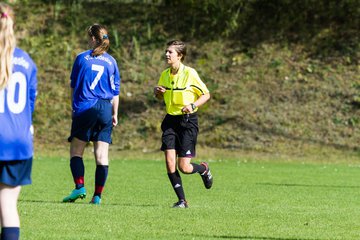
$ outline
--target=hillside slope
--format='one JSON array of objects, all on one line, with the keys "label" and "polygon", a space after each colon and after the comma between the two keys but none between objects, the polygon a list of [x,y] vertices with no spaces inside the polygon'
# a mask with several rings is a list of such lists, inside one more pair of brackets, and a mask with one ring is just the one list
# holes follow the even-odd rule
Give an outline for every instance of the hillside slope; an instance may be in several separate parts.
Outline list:
[{"label": "hillside slope", "polygon": [[[36,133],[35,141],[38,146],[50,148],[65,146],[71,123],[70,115],[69,76],[75,55],[86,49],[86,27],[96,21],[108,25],[112,46],[110,52],[118,61],[122,77],[120,101],[120,126],[114,130],[114,149],[142,149],[146,151],[158,149],[161,135],[160,123],[164,115],[164,105],[153,98],[152,89],[157,82],[161,71],[166,67],[163,60],[163,53],[166,41],[175,38],[182,38],[189,43],[189,54],[185,64],[194,67],[211,91],[212,99],[200,110],[201,132],[198,145],[216,148],[251,150],[270,152],[301,152],[310,148],[328,148],[359,152],[360,138],[360,92],[359,43],[351,37],[348,42],[342,38],[332,38],[333,29],[323,26],[310,34],[302,29],[276,32],[272,29],[272,37],[264,38],[266,31],[259,19],[250,30],[247,23],[230,34],[217,36],[209,29],[209,38],[200,33],[205,32],[202,23],[208,23],[209,19],[196,18],[196,24],[187,32],[176,30],[183,29],[178,15],[176,28],[169,28],[175,12],[165,12],[167,5],[157,4],[142,5],[137,3],[101,2],[68,2],[63,4],[58,1],[34,1],[14,4],[17,14],[18,44],[32,55],[39,68],[39,92],[34,122]],[[360,34],[351,27],[347,27],[349,35]],[[219,30],[222,25],[214,25],[214,29]],[[261,39],[255,37],[257,32],[261,33]],[[28,11],[34,12],[29,16]]]}]

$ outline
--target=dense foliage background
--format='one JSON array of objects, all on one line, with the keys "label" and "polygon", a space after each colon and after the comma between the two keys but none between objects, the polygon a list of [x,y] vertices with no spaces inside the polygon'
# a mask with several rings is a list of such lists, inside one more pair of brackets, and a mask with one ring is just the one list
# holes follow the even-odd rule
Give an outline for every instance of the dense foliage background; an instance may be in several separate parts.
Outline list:
[{"label": "dense foliage background", "polygon": [[356,0],[207,0],[177,0],[59,1],[16,1],[11,3],[17,14],[17,27],[18,45],[30,53],[38,66],[39,93],[34,121],[36,133],[35,141],[39,148],[54,148],[67,146],[66,140],[70,130],[71,116],[69,77],[73,61],[76,55],[87,48],[86,27],[96,22],[106,25],[110,32],[111,48],[110,53],[117,59],[122,76],[120,114],[120,126],[115,129],[113,149],[140,149],[147,151],[159,148],[161,134],[160,123],[165,113],[163,104],[153,99],[152,90],[158,80],[160,73],[166,66],[163,60],[165,44],[169,39],[180,38],[188,43],[190,53],[184,63],[195,68],[211,91],[212,98],[208,104],[200,109],[201,133],[199,137],[199,145],[207,147],[268,152],[301,154],[305,151],[327,151],[331,149],[359,152],[360,136],[360,82],[359,51],[360,1]]}]

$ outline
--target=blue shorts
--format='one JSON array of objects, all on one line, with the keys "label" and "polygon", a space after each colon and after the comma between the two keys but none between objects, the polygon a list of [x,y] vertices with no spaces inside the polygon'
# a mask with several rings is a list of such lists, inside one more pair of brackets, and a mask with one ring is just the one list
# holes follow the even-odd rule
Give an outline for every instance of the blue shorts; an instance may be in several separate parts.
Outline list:
[{"label": "blue shorts", "polygon": [[31,177],[32,165],[32,158],[28,158],[30,159],[23,160],[1,161],[0,162],[0,182],[7,185],[12,186],[16,186],[27,185],[32,183]]},{"label": "blue shorts", "polygon": [[167,114],[164,119],[161,125],[161,128],[163,132],[162,137],[162,143],[161,150],[164,151],[170,149],[175,149],[178,157],[186,157],[191,158],[195,157],[196,153],[196,149],[195,148],[197,140],[198,130],[198,122],[197,113],[187,114],[182,115],[174,116]]},{"label": "blue shorts", "polygon": [[85,111],[72,119],[71,136],[67,139],[70,143],[74,137],[86,142],[93,141],[102,141],[111,144],[112,142],[111,136],[113,127],[112,122],[112,105],[110,100],[99,99],[95,105],[91,108]]}]

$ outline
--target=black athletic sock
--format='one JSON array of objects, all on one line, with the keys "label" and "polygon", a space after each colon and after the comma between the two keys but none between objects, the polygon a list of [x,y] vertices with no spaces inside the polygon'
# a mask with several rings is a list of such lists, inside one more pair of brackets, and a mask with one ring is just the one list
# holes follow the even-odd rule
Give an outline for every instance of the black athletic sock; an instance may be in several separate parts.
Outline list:
[{"label": "black athletic sock", "polygon": [[84,177],[85,169],[82,158],[77,156],[75,156],[71,158],[70,162],[70,166],[76,189],[81,189],[79,188],[84,187]]},{"label": "black athletic sock", "polygon": [[106,165],[97,165],[95,175],[95,187],[94,196],[98,196],[101,197],[101,194],[104,188],[105,184],[108,174],[108,166]]},{"label": "black athletic sock", "polygon": [[181,177],[177,169],[174,173],[168,173],[168,176],[170,181],[177,196],[179,200],[185,200],[185,194],[183,189]]},{"label": "black athletic sock", "polygon": [[1,240],[18,240],[19,238],[20,232],[20,228],[18,227],[2,227],[1,232]]},{"label": "black athletic sock", "polygon": [[204,165],[200,164],[191,163],[192,167],[193,165],[193,170],[191,174],[195,173],[199,173],[201,174],[205,172],[206,171],[206,167]]}]

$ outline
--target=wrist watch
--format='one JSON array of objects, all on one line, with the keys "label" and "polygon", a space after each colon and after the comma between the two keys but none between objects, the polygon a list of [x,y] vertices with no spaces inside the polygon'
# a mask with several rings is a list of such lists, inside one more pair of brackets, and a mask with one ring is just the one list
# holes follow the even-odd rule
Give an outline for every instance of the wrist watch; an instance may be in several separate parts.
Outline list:
[{"label": "wrist watch", "polygon": [[193,103],[189,104],[191,105],[193,111],[198,107]]}]

